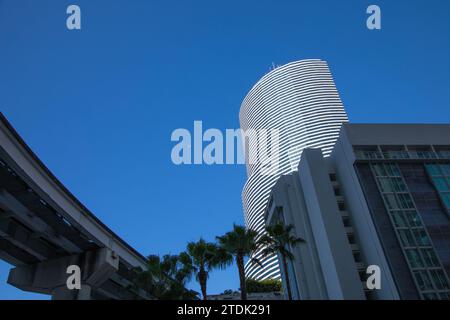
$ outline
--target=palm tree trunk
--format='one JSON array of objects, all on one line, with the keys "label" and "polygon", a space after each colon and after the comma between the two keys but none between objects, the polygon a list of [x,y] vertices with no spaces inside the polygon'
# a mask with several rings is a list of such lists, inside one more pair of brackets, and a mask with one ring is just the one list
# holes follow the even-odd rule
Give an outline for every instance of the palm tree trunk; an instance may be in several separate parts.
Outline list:
[{"label": "palm tree trunk", "polygon": [[239,273],[240,282],[241,296],[241,300],[247,300],[246,280],[245,278],[244,259],[242,255],[237,255],[236,257],[236,261]]},{"label": "palm tree trunk", "polygon": [[283,266],[285,273],[286,287],[288,295],[288,300],[292,300],[292,294],[291,289],[289,276],[287,262],[286,256],[283,254],[282,253],[282,258]]},{"label": "palm tree trunk", "polygon": [[200,269],[198,276],[199,282],[201,289],[203,300],[207,300],[207,275],[204,269],[202,269],[204,268]]}]

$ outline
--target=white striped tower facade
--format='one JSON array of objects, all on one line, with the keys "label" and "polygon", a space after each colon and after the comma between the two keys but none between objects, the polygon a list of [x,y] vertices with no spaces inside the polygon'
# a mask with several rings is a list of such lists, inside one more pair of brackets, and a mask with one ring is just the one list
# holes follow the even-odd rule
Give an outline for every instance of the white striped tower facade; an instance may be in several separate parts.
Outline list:
[{"label": "white striped tower facade", "polygon": [[[281,175],[289,173],[296,170],[303,148],[321,148],[325,157],[329,155],[338,136],[342,123],[347,122],[348,118],[343,106],[327,63],[323,60],[312,59],[292,62],[274,69],[259,80],[249,92],[242,103],[239,116],[241,128],[245,131],[251,129],[277,130],[279,134],[279,139],[276,146],[273,139],[266,139],[266,148],[272,152],[274,147],[278,147],[278,166],[271,174],[263,173],[261,167],[257,161],[247,162],[247,172],[248,178],[244,186],[242,194],[245,224],[247,228],[255,230],[260,234],[264,234],[265,230],[264,214],[270,194],[271,189]],[[247,263],[246,268],[246,277],[258,280],[281,278],[277,256],[273,255],[262,257],[259,251],[252,255],[259,260],[261,264]],[[248,141],[258,152],[261,145],[261,140]],[[246,149],[252,149],[249,144]]]}]

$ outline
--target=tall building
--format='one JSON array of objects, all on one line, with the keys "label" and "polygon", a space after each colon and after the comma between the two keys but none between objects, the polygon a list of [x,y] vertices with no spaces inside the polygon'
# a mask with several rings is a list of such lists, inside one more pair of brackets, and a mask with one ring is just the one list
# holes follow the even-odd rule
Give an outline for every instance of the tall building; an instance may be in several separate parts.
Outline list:
[{"label": "tall building", "polygon": [[[311,149],[305,150],[296,172],[281,177],[273,188],[266,212],[267,224],[280,223],[294,225],[295,236],[303,238],[304,242],[291,249],[295,258],[288,263],[287,272],[281,271],[283,280],[289,276],[294,299],[450,299],[450,125],[400,124],[344,124],[331,156],[327,158],[322,156],[321,150]],[[379,270],[380,288],[367,287],[367,279],[374,269],[373,265]]]},{"label": "tall building", "polygon": [[[270,191],[279,177],[295,170],[303,149],[308,147],[321,148],[327,157],[330,153],[337,138],[341,125],[348,120],[328,66],[325,61],[314,59],[293,62],[276,68],[261,78],[250,91],[243,101],[240,111],[240,124],[242,130],[278,130],[278,139],[272,139],[264,137],[258,137],[257,141],[250,141],[250,146],[246,145],[246,150],[254,148],[259,156],[266,148],[272,152],[278,152],[278,165],[270,173],[264,172],[264,167],[261,158],[251,162],[247,160],[247,169],[248,179],[242,191],[244,214],[246,227],[255,230],[260,234],[265,233],[264,211],[269,198]],[[255,252],[254,255],[262,264],[246,264],[246,276],[259,280],[270,278],[280,278],[280,272],[276,255],[262,257],[259,252]]]}]

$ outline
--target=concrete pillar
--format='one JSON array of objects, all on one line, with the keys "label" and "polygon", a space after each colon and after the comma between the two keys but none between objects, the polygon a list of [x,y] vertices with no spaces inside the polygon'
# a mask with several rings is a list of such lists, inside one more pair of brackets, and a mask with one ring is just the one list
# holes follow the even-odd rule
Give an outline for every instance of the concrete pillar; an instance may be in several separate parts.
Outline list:
[{"label": "concrete pillar", "polygon": [[[114,252],[107,248],[103,248],[98,250],[87,252],[77,255],[64,257],[52,260],[48,260],[32,265],[19,266],[10,270],[8,278],[8,283],[22,290],[47,294],[50,294],[54,300],[89,300],[91,297],[91,291],[103,285],[118,269],[119,263],[119,259]],[[79,266],[81,273],[80,278],[81,286],[81,290],[69,290],[66,283],[70,274],[67,273],[67,268],[72,265]]]}]

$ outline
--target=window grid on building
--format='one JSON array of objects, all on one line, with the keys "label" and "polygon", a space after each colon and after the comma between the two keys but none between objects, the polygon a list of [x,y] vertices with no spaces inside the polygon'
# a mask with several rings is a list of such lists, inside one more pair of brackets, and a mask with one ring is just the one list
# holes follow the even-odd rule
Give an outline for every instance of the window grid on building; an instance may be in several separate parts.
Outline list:
[{"label": "window grid on building", "polygon": [[426,164],[426,170],[434,186],[439,194],[441,200],[449,215],[450,215],[450,164]]},{"label": "window grid on building", "polygon": [[407,262],[408,266],[411,271],[416,286],[420,294],[423,299],[450,299],[450,285],[444,270],[432,244],[431,239],[417,210],[412,197],[409,191],[399,168],[396,163],[371,163],[371,169],[373,173],[379,190],[381,194],[391,222]]}]

